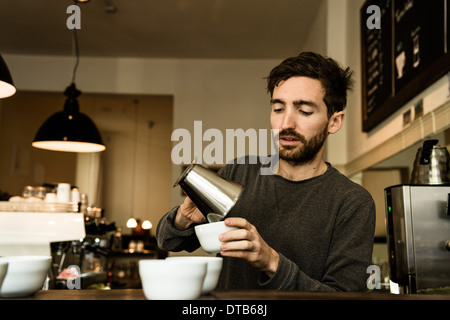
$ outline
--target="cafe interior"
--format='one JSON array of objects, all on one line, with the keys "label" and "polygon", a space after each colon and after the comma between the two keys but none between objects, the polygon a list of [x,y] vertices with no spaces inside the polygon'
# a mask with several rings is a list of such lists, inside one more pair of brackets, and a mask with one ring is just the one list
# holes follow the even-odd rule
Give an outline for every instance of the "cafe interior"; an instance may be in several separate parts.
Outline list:
[{"label": "cafe interior", "polygon": [[[369,191],[376,204],[376,223],[372,264],[376,281],[368,283],[366,297],[378,296],[387,299],[426,297],[450,299],[450,167],[450,61],[447,29],[448,1],[438,1],[422,15],[424,1],[307,0],[255,1],[217,0],[148,0],[28,1],[3,2],[0,12],[1,40],[0,83],[6,87],[0,102],[0,257],[51,256],[50,267],[38,290],[24,295],[31,299],[60,299],[62,294],[82,294],[85,299],[107,299],[99,292],[126,292],[125,298],[144,299],[138,262],[180,256],[215,257],[201,248],[192,253],[164,251],[158,247],[155,235],[159,219],[172,208],[181,204],[187,194],[175,182],[195,158],[194,146],[184,163],[174,163],[172,151],[177,142],[173,137],[174,130],[185,129],[203,149],[210,143],[202,134],[211,127],[224,134],[227,129],[269,129],[270,101],[265,78],[271,69],[285,59],[305,51],[313,51],[333,58],[354,71],[355,86],[348,98],[344,125],[338,133],[328,137],[324,158],[346,176]],[[77,125],[79,138],[67,139],[51,138],[56,131],[65,129],[63,114],[68,110],[82,115]],[[202,297],[240,299],[268,297],[261,292],[235,295],[231,292],[212,292]],[[199,163],[214,172],[239,154],[237,150],[213,163]],[[291,296],[269,291],[270,297],[309,298],[309,293],[293,292]],[[73,272],[77,272],[78,281],[72,282]]]}]

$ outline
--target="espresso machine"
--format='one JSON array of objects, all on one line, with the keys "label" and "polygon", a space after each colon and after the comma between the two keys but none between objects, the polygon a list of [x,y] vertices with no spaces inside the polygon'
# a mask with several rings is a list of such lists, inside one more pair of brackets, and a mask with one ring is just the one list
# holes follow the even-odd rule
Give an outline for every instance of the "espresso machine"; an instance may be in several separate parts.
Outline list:
[{"label": "espresso machine", "polygon": [[[386,204],[388,249],[390,268],[391,293],[423,293],[450,288],[450,215],[449,211],[450,185],[397,185],[385,189]],[[398,287],[398,292],[394,288]]]},{"label": "espresso machine", "polygon": [[450,158],[449,154],[445,146],[437,146],[438,140],[426,140],[418,150],[414,164],[410,184],[392,186],[385,189],[386,218],[388,253],[390,268],[391,292],[396,293],[421,293],[446,292],[450,291]]}]

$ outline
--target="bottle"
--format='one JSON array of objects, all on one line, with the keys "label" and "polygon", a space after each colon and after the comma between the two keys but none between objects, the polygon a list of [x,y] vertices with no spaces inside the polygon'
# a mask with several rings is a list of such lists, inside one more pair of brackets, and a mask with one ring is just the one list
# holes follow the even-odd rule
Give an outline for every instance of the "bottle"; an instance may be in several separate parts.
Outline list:
[{"label": "bottle", "polygon": [[80,193],[78,189],[79,188],[73,188],[71,191],[71,201],[75,203],[79,203],[80,201]]},{"label": "bottle", "polygon": [[41,186],[39,186],[35,188],[35,196],[40,199],[44,200],[46,195],[46,188]]}]

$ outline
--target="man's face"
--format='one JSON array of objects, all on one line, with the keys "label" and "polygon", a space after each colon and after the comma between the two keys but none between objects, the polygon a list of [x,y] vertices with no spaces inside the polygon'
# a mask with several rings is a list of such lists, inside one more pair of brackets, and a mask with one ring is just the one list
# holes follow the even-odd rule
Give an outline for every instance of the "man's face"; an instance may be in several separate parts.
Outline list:
[{"label": "man's face", "polygon": [[319,152],[323,153],[323,147],[328,135],[328,125],[327,108],[323,99],[325,92],[319,80],[305,77],[293,77],[281,82],[274,89],[271,101],[272,110],[270,118],[272,129],[279,129],[279,155],[281,159],[297,164],[303,164],[314,160]]}]

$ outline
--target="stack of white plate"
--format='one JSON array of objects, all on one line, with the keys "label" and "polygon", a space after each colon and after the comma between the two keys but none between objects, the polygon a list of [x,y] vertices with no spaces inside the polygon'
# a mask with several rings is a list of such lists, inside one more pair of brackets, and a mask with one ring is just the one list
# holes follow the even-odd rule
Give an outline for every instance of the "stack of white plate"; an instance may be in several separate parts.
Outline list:
[{"label": "stack of white plate", "polygon": [[62,203],[53,203],[41,201],[37,202],[18,202],[4,201],[0,201],[0,212],[47,212],[74,213],[78,212],[78,204],[74,202]]}]

